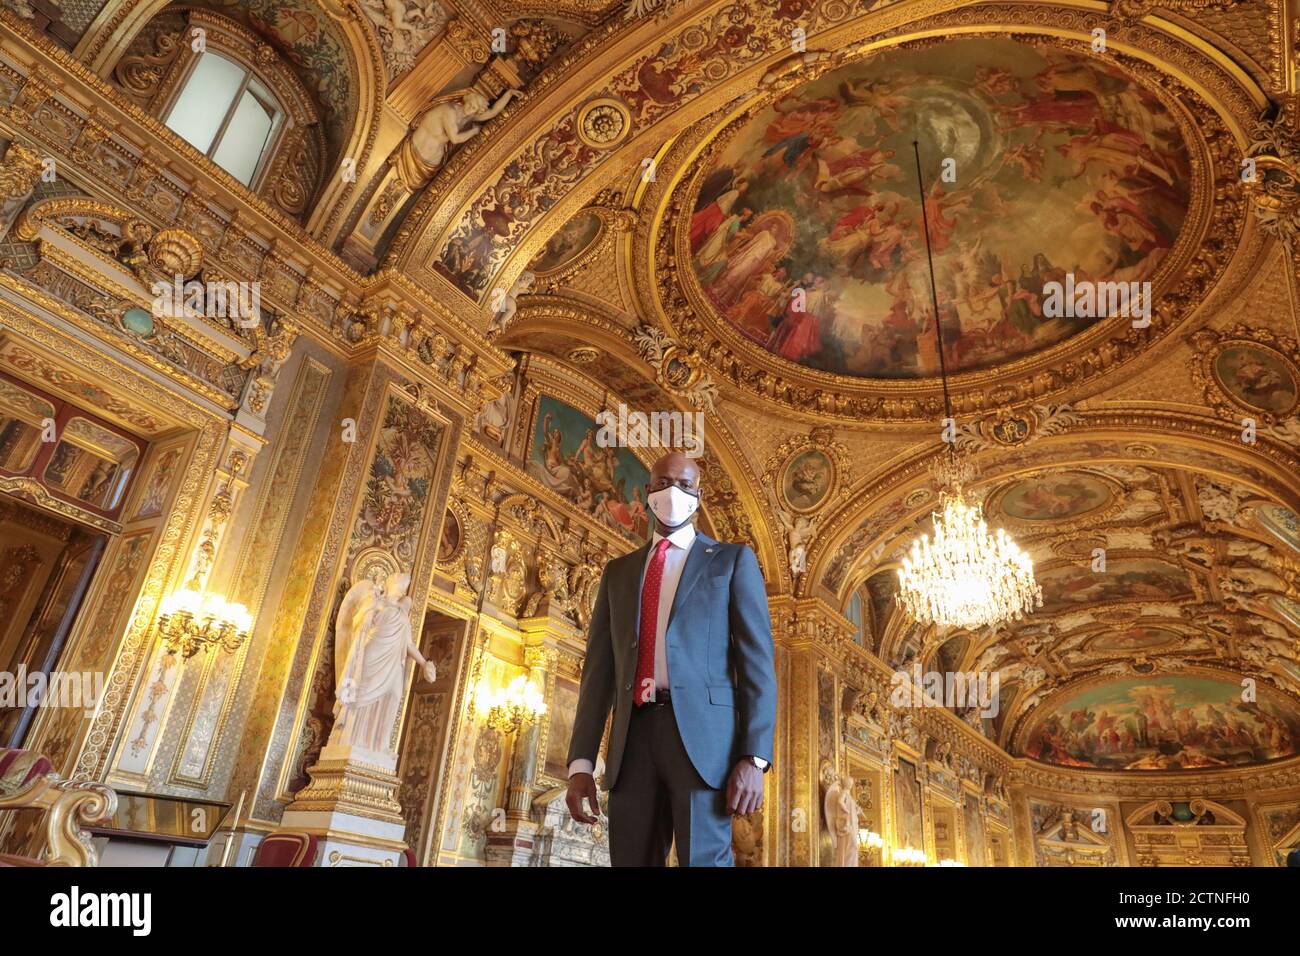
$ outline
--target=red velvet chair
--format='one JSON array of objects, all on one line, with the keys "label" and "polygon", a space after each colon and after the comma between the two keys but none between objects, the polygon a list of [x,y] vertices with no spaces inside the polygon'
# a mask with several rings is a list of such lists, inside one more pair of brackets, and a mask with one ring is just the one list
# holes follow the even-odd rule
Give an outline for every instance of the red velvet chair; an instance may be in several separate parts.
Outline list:
[{"label": "red velvet chair", "polygon": [[312,867],[315,862],[317,843],[317,836],[308,833],[293,831],[278,831],[266,836],[257,847],[252,863],[252,867],[272,867],[285,868]]}]

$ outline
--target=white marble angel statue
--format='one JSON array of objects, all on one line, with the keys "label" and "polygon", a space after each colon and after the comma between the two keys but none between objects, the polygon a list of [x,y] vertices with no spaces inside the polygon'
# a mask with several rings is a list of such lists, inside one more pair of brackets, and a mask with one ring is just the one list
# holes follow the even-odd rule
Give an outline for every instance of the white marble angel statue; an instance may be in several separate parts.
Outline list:
[{"label": "white marble angel statue", "polygon": [[405,687],[405,669],[408,656],[419,664],[427,681],[436,680],[435,665],[423,657],[413,639],[410,620],[409,573],[391,573],[382,586],[372,579],[360,580],[349,589],[340,607],[335,629],[336,703],[328,746],[353,747],[393,755],[390,739]]},{"label": "white marble angel statue", "polygon": [[847,775],[841,775],[828,787],[824,802],[825,820],[830,834],[833,865],[843,867],[858,867],[858,854],[860,841],[859,824],[860,809],[852,794],[852,779]]}]

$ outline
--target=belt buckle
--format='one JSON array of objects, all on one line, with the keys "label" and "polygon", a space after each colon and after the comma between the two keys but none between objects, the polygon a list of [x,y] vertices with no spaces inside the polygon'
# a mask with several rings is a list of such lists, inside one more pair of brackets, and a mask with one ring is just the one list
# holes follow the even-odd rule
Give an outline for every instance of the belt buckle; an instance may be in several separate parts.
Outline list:
[{"label": "belt buckle", "polygon": [[671,701],[671,696],[669,691],[665,689],[660,690],[656,689],[654,698],[635,704],[635,710],[646,710],[653,707],[657,707],[669,705]]}]

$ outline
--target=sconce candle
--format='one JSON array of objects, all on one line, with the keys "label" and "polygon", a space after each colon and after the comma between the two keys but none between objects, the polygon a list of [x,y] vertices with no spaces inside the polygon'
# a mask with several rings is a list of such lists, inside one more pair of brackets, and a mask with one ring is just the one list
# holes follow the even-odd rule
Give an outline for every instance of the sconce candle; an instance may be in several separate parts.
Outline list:
[{"label": "sconce candle", "polygon": [[232,654],[247,638],[252,626],[252,617],[242,604],[228,602],[220,595],[186,588],[169,594],[162,603],[158,625],[159,631],[169,652],[181,651],[186,659],[206,647],[220,646]]},{"label": "sconce candle", "polygon": [[488,725],[503,735],[517,732],[524,724],[534,722],[548,709],[542,694],[535,684],[524,675],[519,675],[508,686],[489,693],[486,697]]}]

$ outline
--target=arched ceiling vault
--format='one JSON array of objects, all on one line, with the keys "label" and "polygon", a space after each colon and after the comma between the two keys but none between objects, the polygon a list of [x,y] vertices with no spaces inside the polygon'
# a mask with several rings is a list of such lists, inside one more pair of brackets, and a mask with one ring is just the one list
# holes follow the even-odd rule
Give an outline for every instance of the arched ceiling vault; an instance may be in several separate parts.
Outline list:
[{"label": "arched ceiling vault", "polygon": [[[1056,453],[1003,470],[987,471],[981,483],[990,524],[1007,528],[1034,558],[1037,576],[1044,589],[1044,606],[1015,624],[975,633],[918,627],[890,602],[899,557],[927,522],[914,520],[846,575],[875,608],[873,647],[889,664],[943,673],[998,674],[1000,704],[986,724],[966,707],[960,712],[1010,751],[1069,763],[1068,757],[1043,745],[1044,718],[1078,696],[1086,707],[1108,705],[1102,688],[1123,685],[1140,697],[1150,682],[1179,688],[1222,705],[1222,682],[1239,687],[1244,676],[1276,696],[1279,713],[1292,709],[1300,688],[1300,541],[1294,530],[1296,512],[1278,502],[1279,496],[1294,505],[1295,485],[1270,468],[1256,470],[1245,454],[1216,468],[1185,448],[1156,448],[1157,435],[1129,435],[1127,459],[1109,457],[1096,441],[1062,437]],[[1122,761],[1125,751],[1117,746],[1112,759]]]},{"label": "arched ceiling vault", "polygon": [[[759,18],[761,3],[713,3],[701,8],[680,5],[664,20],[645,22],[612,36],[566,67],[566,76],[555,76],[491,132],[459,151],[441,171],[402,226],[387,261],[416,275],[441,263],[470,263],[456,274],[463,289],[482,302],[494,287],[508,287],[551,231],[627,169],[638,168],[663,142],[716,110],[718,103],[753,95],[767,74],[772,84],[785,81],[800,65],[787,62],[773,77],[771,67],[787,59],[788,27],[775,18]],[[832,51],[845,61],[918,37],[973,31],[1018,31],[1084,40],[1096,26],[1106,29],[1111,49],[1140,59],[1187,83],[1219,116],[1240,147],[1246,144],[1245,129],[1269,103],[1259,84],[1222,51],[1155,14],[1142,20],[1114,15],[1089,3],[978,5],[948,2],[894,5],[829,23],[818,3],[799,20],[809,27],[807,49]],[[574,126],[576,109],[597,90],[619,96],[630,106],[625,128],[612,148],[597,149],[582,142]],[[486,211],[494,224],[490,229],[480,215]]]},{"label": "arched ceiling vault", "polygon": [[306,227],[314,237],[328,233],[344,213],[357,186],[356,180],[339,174],[346,159],[357,170],[365,167],[374,149],[381,122],[388,77],[382,48],[371,21],[339,0],[271,0],[234,4],[213,0],[179,3],[168,0],[126,0],[105,5],[77,43],[73,54],[101,77],[108,78],[119,59],[150,20],[169,7],[207,8],[238,19],[272,44],[292,65],[322,107],[330,173]]},{"label": "arched ceiling vault", "polygon": [[[985,492],[1019,474],[1054,466],[1062,467],[1107,462],[1187,470],[1232,483],[1291,508],[1300,508],[1300,453],[1277,441],[1246,447],[1233,426],[1186,418],[1182,435],[1172,439],[1169,419],[1152,418],[1143,423],[1138,415],[1113,416],[1102,413],[1083,413],[1067,432],[1025,443],[1019,450],[986,449],[974,458],[978,476],[977,490]],[[937,486],[928,466],[938,457],[938,444],[894,468],[888,477],[854,488],[845,507],[824,519],[824,530],[809,555],[810,581],[819,581],[833,594],[832,603],[843,604],[852,588],[869,576],[880,555],[927,518],[937,503]],[[1132,424],[1121,425],[1114,419],[1133,418]]]}]

